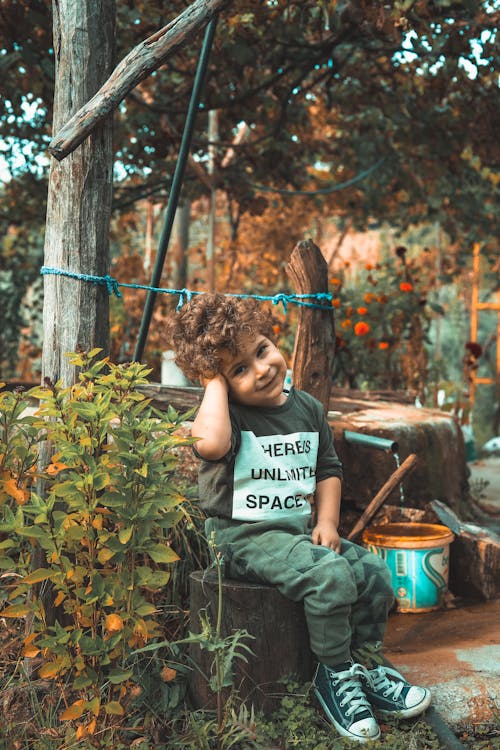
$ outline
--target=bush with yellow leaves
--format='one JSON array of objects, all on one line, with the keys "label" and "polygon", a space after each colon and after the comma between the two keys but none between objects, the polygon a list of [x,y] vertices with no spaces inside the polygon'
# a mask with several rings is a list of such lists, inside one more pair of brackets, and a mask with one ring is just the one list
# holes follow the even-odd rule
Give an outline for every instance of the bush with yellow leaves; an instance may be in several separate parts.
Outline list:
[{"label": "bush with yellow leaves", "polygon": [[[134,689],[134,652],[156,637],[164,635],[155,596],[169,583],[171,565],[179,558],[170,543],[169,534],[184,514],[180,507],[183,500],[173,477],[178,461],[175,449],[192,441],[178,434],[183,417],[170,408],[166,414],[155,411],[138,387],[147,382],[148,371],[141,363],[114,365],[107,359],[97,359],[100,349],[85,354],[68,355],[80,373],[76,384],[66,389],[59,383],[34,388],[25,393],[0,391],[0,567],[12,585],[4,588],[2,618],[26,618],[30,624],[24,643],[24,655],[31,658],[40,678],[54,682],[63,693],[64,707],[58,719],[71,725],[74,738],[93,744],[92,737],[125,714]],[[39,408],[26,410],[36,399]],[[48,448],[40,451],[41,439]],[[46,452],[49,458],[39,465]]]}]

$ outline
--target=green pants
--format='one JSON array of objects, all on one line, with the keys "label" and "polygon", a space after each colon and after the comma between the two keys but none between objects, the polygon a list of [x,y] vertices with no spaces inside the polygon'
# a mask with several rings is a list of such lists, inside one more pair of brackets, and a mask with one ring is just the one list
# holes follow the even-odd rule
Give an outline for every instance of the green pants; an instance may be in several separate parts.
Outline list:
[{"label": "green pants", "polygon": [[277,528],[275,522],[236,522],[220,518],[209,518],[206,523],[207,538],[213,537],[218,551],[222,553],[225,565],[225,575],[229,578],[273,585],[286,597],[294,601],[303,601],[310,641],[311,649],[319,661],[329,666],[334,666],[350,659],[352,651],[381,642],[384,637],[388,613],[394,599],[389,568],[381,558],[346,540],[342,540],[342,549],[340,555],[326,547],[313,544],[305,519],[292,517],[283,520]]}]

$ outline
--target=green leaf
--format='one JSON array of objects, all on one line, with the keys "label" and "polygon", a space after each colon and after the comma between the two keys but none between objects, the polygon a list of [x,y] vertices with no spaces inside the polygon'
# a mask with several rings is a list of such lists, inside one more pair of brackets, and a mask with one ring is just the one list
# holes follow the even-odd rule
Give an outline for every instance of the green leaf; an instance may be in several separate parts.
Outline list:
[{"label": "green leaf", "polygon": [[145,551],[155,562],[160,563],[170,563],[179,560],[179,557],[175,551],[170,547],[165,544],[155,544],[147,547]]},{"label": "green leaf", "polygon": [[150,615],[158,611],[156,607],[149,603],[145,602],[145,603],[135,608],[135,613],[142,617]]},{"label": "green leaf", "polygon": [[132,536],[134,531],[134,526],[129,526],[131,527],[120,529],[118,536],[120,542],[125,545],[129,542]]},{"label": "green leaf", "polygon": [[23,578],[23,583],[32,585],[46,580],[50,579],[53,574],[53,570],[43,568],[39,568],[29,574]]},{"label": "green leaf", "polygon": [[133,670],[127,670],[116,668],[111,668],[108,677],[109,681],[113,684],[119,684],[129,679],[133,674]]},{"label": "green leaf", "polygon": [[113,715],[122,716],[124,713],[124,709],[119,702],[115,701],[111,701],[111,702],[105,705],[104,707],[106,714]]},{"label": "green leaf", "polygon": [[85,420],[93,420],[99,416],[99,411],[97,405],[87,402],[71,402],[71,408],[81,417]]},{"label": "green leaf", "polygon": [[1,613],[2,617],[13,618],[20,618],[28,615],[31,611],[30,607],[26,605],[16,604],[15,605],[11,605],[2,610]]},{"label": "green leaf", "polygon": [[16,546],[15,542],[13,540],[9,539],[5,539],[0,542],[0,549],[8,549]]},{"label": "green leaf", "polygon": [[98,472],[93,475],[93,485],[95,490],[99,491],[103,489],[110,484],[110,478],[109,473],[105,472]]}]

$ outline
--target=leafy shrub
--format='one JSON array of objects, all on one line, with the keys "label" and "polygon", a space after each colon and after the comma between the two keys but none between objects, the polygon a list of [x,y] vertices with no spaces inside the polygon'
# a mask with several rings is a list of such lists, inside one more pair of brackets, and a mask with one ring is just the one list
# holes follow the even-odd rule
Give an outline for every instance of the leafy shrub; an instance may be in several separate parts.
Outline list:
[{"label": "leafy shrub", "polygon": [[421,392],[427,381],[427,354],[425,348],[426,338],[432,315],[443,313],[438,305],[429,303],[425,290],[419,282],[419,270],[415,260],[406,259],[406,248],[398,247],[395,251],[396,256],[374,266],[369,264],[362,270],[354,283],[346,284],[342,273],[330,279],[331,292],[334,296],[332,303],[336,311],[336,371],[333,379],[339,384],[354,388],[366,387],[373,389],[407,389]]},{"label": "leafy shrub", "polygon": [[[95,359],[99,349],[88,353],[70,355],[72,364],[81,368],[77,383],[66,389],[59,383],[33,388],[25,394],[0,392],[0,492],[1,514],[0,567],[13,576],[2,617],[28,617],[32,631],[24,638],[24,655],[35,660],[39,678],[53,681],[63,693],[65,707],[58,719],[70,722],[77,740],[92,737],[124,715],[137,692],[136,658],[132,653],[163,633],[157,599],[170,578],[172,565],[180,558],[171,545],[170,534],[183,516],[181,495],[175,477],[178,461],[177,448],[192,441],[178,433],[184,418],[170,408],[166,415],[156,412],[137,387],[146,382],[147,370],[142,364],[114,365],[106,359]],[[34,415],[25,412],[32,398],[41,402]]]}]

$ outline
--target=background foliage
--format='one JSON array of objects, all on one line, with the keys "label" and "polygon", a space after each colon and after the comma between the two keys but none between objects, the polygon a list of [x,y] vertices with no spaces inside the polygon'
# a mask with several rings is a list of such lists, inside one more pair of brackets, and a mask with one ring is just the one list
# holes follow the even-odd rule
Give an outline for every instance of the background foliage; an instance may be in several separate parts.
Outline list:
[{"label": "background foliage", "polygon": [[[192,206],[186,285],[206,289],[205,245],[208,204],[206,182],[198,176],[208,163],[208,110],[217,108],[219,137],[215,152],[218,207],[216,255],[217,285],[219,290],[264,292],[287,290],[286,261],[296,240],[311,235],[323,249],[331,226],[340,234],[391,227],[393,242],[383,251],[391,255],[399,245],[408,245],[408,257],[419,264],[418,295],[429,302],[414,309],[413,324],[420,353],[418,372],[396,372],[401,363],[393,348],[382,350],[377,343],[369,359],[361,355],[372,337],[346,338],[347,330],[337,332],[349,347],[338,360],[339,373],[345,383],[423,388],[434,343],[430,319],[438,314],[434,297],[437,286],[456,285],[458,298],[467,305],[472,241],[482,244],[484,290],[492,294],[498,287],[498,135],[498,6],[485,0],[420,2],[277,0],[240,0],[229,5],[219,22],[192,148],[195,163],[187,171],[182,200]],[[4,95],[0,102],[0,147],[11,177],[0,190],[0,285],[8,302],[0,337],[3,376],[36,377],[41,334],[33,309],[41,305],[40,290],[25,292],[37,278],[42,259],[43,229],[54,76],[50,0],[4,0],[0,9],[0,63]],[[112,273],[122,281],[148,282],[144,248],[149,200],[156,204],[155,245],[175,163],[201,41],[201,34],[129,94],[115,114],[116,174],[112,243],[115,261]],[[173,19],[188,2],[117,0],[116,61],[138,43]],[[112,303],[113,358],[125,361],[134,349],[145,294],[126,292],[126,305]],[[340,303],[357,307],[372,285],[362,274],[355,277],[334,254],[331,260],[332,277],[342,278]],[[161,325],[173,306],[171,298],[158,300],[146,355],[159,378],[160,351],[166,346]],[[404,295],[396,284],[384,310],[395,316],[399,305],[406,337],[410,302],[417,303],[416,292]],[[169,287],[180,278],[170,252],[162,283]],[[386,336],[388,324],[370,307],[371,325]],[[294,319],[279,322],[289,349]],[[452,354],[460,374],[464,341],[459,341]],[[439,226],[440,244],[424,237]]]}]

